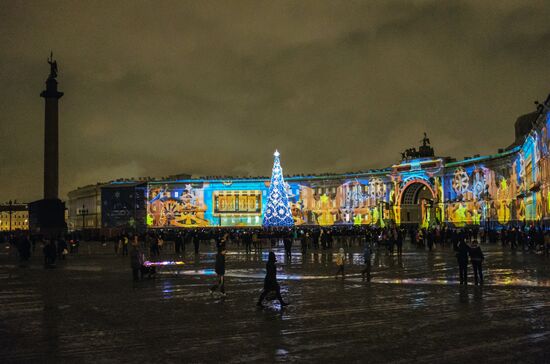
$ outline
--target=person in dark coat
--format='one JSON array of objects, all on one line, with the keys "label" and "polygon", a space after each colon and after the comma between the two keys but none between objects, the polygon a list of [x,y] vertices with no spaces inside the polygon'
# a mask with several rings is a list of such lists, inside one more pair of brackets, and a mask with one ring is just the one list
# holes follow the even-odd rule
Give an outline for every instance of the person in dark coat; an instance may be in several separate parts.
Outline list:
[{"label": "person in dark coat", "polygon": [[43,251],[45,266],[46,268],[50,268],[54,266],[56,258],[56,255],[57,251],[55,243],[53,239],[50,239],[45,246],[44,245]]},{"label": "person in dark coat", "polygon": [[225,247],[225,243],[221,243],[218,247],[218,250],[216,256],[215,266],[215,270],[217,277],[217,283],[210,288],[210,294],[213,294],[215,290],[219,289],[223,297],[226,297],[225,290],[224,282],[225,268],[225,256],[226,252]]},{"label": "person in dark coat", "polygon": [[467,285],[467,275],[468,257],[470,248],[461,237],[456,247],[455,248],[457,260],[459,267],[460,284]]},{"label": "person in dark coat", "polygon": [[365,279],[365,275],[366,273],[367,282],[371,282],[371,262],[372,250],[369,242],[366,242],[365,245],[363,253],[365,268],[364,268],[361,273],[363,282]]},{"label": "person in dark coat", "polygon": [[472,265],[474,273],[474,277],[475,285],[483,284],[483,280],[482,263],[484,259],[484,256],[482,251],[478,244],[477,240],[474,240],[471,247],[469,251],[470,258]]},{"label": "person in dark coat", "polygon": [[192,238],[194,247],[194,251],[195,255],[197,255],[199,254],[199,250],[200,240],[198,235],[196,233]]},{"label": "person in dark coat", "polygon": [[160,247],[159,242],[160,238],[156,236],[154,237],[153,238],[150,247],[150,253],[151,257],[159,257],[160,255]]},{"label": "person in dark coat", "polygon": [[257,303],[257,306],[263,306],[263,301],[269,292],[275,291],[276,297],[279,301],[281,306],[283,307],[288,305],[288,303],[284,302],[281,295],[280,291],[280,287],[277,281],[277,277],[276,276],[277,272],[276,265],[276,258],[274,252],[269,252],[268,261],[266,265],[266,275],[264,281],[264,288],[261,294]]},{"label": "person in dark coat", "polygon": [[292,252],[291,254],[292,248],[292,238],[289,236],[285,236],[283,241],[284,245],[284,246],[286,261],[289,265],[291,262]]},{"label": "person in dark coat", "polygon": [[403,233],[401,229],[398,229],[397,232],[396,244],[397,248],[397,252],[398,256],[400,256],[402,255],[403,239]]},{"label": "person in dark coat", "polygon": [[306,255],[307,251],[307,237],[308,237],[307,233],[302,230],[301,229],[299,236],[300,245],[301,249],[301,253],[304,257]]},{"label": "person in dark coat", "polygon": [[27,261],[30,259],[31,253],[31,244],[30,240],[28,236],[21,236],[19,240],[18,241],[17,247],[21,261]]},{"label": "person in dark coat", "polygon": [[142,268],[143,260],[143,255],[139,248],[139,244],[133,241],[132,246],[130,252],[130,259],[132,272],[134,281],[138,281],[140,278],[140,272]]},{"label": "person in dark coat", "polygon": [[177,234],[174,239],[174,241],[175,253],[178,254],[182,252],[183,243],[183,239],[181,235],[182,234]]},{"label": "person in dark coat", "polygon": [[250,232],[244,232],[242,238],[245,245],[245,250],[247,254],[251,253],[252,249],[252,233]]},{"label": "person in dark coat", "polygon": [[58,240],[57,251],[58,257],[63,260],[65,260],[66,256],[66,255],[68,252],[68,247],[66,242],[64,238],[62,237]]}]

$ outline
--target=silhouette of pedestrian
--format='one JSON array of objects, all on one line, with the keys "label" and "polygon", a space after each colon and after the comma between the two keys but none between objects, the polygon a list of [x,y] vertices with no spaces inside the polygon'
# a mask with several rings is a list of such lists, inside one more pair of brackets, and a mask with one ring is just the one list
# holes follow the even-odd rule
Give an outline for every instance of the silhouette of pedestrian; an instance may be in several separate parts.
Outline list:
[{"label": "silhouette of pedestrian", "polygon": [[483,280],[482,263],[484,259],[484,256],[482,251],[478,244],[477,240],[474,240],[471,247],[469,251],[470,258],[472,265],[474,273],[474,279],[475,285],[483,284]]},{"label": "silhouette of pedestrian", "polygon": [[285,255],[287,264],[289,264],[291,263],[291,259],[292,253],[291,255],[292,247],[292,238],[289,236],[285,236],[283,241],[284,245]]},{"label": "silhouette of pedestrian", "polygon": [[226,252],[225,247],[225,243],[223,243],[218,247],[217,251],[215,265],[215,270],[217,277],[217,283],[210,288],[210,292],[211,296],[219,287],[220,292],[224,298],[226,296],[225,291],[224,279],[225,271],[225,256]]},{"label": "silhouette of pedestrian", "polygon": [[460,239],[457,246],[455,248],[457,261],[459,266],[459,270],[460,284],[467,285],[467,277],[468,255],[470,249],[463,239]]},{"label": "silhouette of pedestrian", "polygon": [[269,252],[268,259],[266,266],[266,275],[264,281],[264,288],[261,294],[257,303],[257,306],[263,306],[263,301],[269,292],[275,292],[276,297],[279,301],[281,306],[283,307],[288,305],[288,303],[284,302],[281,295],[280,291],[280,287],[277,281],[276,272],[276,258],[274,252]]},{"label": "silhouette of pedestrian", "polygon": [[366,242],[365,245],[363,253],[365,267],[361,273],[362,273],[362,278],[364,282],[366,274],[367,282],[371,282],[371,262],[372,250],[369,242]]},{"label": "silhouette of pedestrian", "polygon": [[43,251],[45,267],[50,268],[54,267],[55,262],[56,258],[56,247],[55,243],[53,239],[49,239],[46,245],[44,246]]}]

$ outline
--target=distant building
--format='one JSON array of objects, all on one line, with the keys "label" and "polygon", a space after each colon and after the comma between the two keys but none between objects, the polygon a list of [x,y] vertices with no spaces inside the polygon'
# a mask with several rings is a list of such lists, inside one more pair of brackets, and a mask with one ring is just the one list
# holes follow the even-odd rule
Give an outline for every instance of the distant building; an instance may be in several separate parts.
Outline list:
[{"label": "distant building", "polygon": [[[28,207],[26,203],[19,203],[15,202],[13,203],[0,204],[0,231],[25,231],[29,229],[29,220]],[[11,216],[11,222],[9,221]]]},{"label": "distant building", "polygon": [[67,224],[69,231],[80,230],[98,230],[101,226],[101,186],[104,184],[96,183],[98,184],[81,187],[68,193],[68,219]]},{"label": "distant building", "polygon": [[[68,193],[67,223],[69,231],[80,231],[84,230],[97,232],[101,229],[105,232],[111,232],[131,230],[140,230],[140,226],[145,226],[145,220],[146,212],[144,203],[147,186],[147,182],[157,180],[150,177],[140,177],[138,178],[122,178],[106,183],[101,183],[80,187]],[[192,178],[190,174],[179,174],[161,178],[165,180],[180,180],[186,178]],[[106,213],[102,214],[103,207],[107,208]]]},{"label": "distant building", "polygon": [[111,235],[127,231],[136,231],[141,232],[145,231],[146,211],[145,197],[147,193],[147,182],[115,182],[101,186],[101,212],[101,226],[104,233]]}]

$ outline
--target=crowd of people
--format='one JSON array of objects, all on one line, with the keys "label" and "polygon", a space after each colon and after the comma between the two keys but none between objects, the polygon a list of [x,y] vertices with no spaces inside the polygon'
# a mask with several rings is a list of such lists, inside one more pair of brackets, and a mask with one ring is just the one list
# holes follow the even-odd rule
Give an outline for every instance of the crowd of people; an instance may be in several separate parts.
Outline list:
[{"label": "crowd of people", "polygon": [[36,254],[36,248],[38,247],[42,250],[42,254],[45,268],[54,268],[57,260],[65,260],[67,255],[78,253],[80,241],[70,234],[64,235],[53,236],[31,235],[27,233],[18,232],[16,233],[10,233],[0,234],[0,244],[9,244],[8,248],[14,248],[18,256],[21,263],[28,262],[32,255]]},{"label": "crowd of people", "polygon": [[[147,246],[152,257],[159,256],[168,241],[173,243],[173,252],[177,254],[193,249],[194,253],[199,253],[200,247],[227,234],[227,241],[237,247],[243,246],[247,253],[266,245],[272,247],[281,240],[288,256],[295,245],[299,245],[301,252],[305,253],[310,249],[332,249],[336,246],[346,248],[362,246],[365,242],[387,250],[388,254],[402,254],[403,243],[407,238],[413,246],[431,251],[438,246],[451,245],[455,247],[460,240],[477,241],[481,244],[501,242],[503,246],[511,249],[535,252],[548,255],[550,244],[550,231],[545,231],[542,226],[520,226],[498,229],[481,229],[477,227],[458,228],[440,227],[428,228],[406,227],[389,227],[353,226],[270,228],[197,228],[149,232],[139,236],[139,241],[143,242],[142,247]],[[123,234],[114,238],[115,253],[128,244],[128,236]]]},{"label": "crowd of people", "polygon": [[[139,235],[122,233],[109,239],[103,237],[99,239],[103,247],[112,244],[115,254],[122,256],[129,256],[134,280],[139,280],[146,276],[153,277],[156,268],[144,265],[146,261],[152,261],[160,259],[161,254],[173,253],[181,255],[189,248],[197,255],[205,244],[216,242],[216,255],[214,268],[217,278],[210,292],[220,291],[221,295],[225,297],[225,256],[229,247],[236,249],[244,248],[245,252],[260,251],[266,246],[270,250],[281,243],[284,249],[286,261],[291,261],[293,246],[299,246],[299,251],[305,255],[309,249],[322,250],[338,249],[334,256],[335,278],[345,279],[346,251],[353,247],[363,247],[364,266],[361,272],[362,279],[371,282],[372,255],[375,250],[388,255],[396,254],[401,258],[404,241],[408,239],[414,248],[431,250],[446,246],[452,247],[455,253],[459,270],[459,283],[465,285],[468,281],[468,264],[472,266],[475,285],[483,284],[483,267],[484,255],[481,248],[481,244],[496,244],[500,242],[504,248],[533,252],[550,258],[550,233],[541,226],[520,225],[497,229],[481,229],[477,227],[457,228],[441,227],[426,228],[389,226],[384,228],[369,226],[296,227],[290,228],[199,228],[163,231],[150,231]],[[8,243],[15,248],[21,261],[28,261],[35,252],[37,246],[41,246],[45,268],[53,268],[58,260],[64,260],[69,254],[77,254],[80,243],[78,236],[70,235],[47,238],[25,234],[1,234],[0,242]],[[285,306],[276,277],[276,256],[271,250],[268,256],[264,289],[258,302],[259,306],[270,292]]]},{"label": "crowd of people", "polygon": [[[480,242],[487,244],[501,242],[503,246],[508,246],[513,250],[520,248],[527,252],[531,251],[550,256],[550,234],[540,227],[512,227],[499,230],[489,229],[480,229],[476,227],[459,229],[440,227],[425,229],[413,227],[392,227],[382,228],[362,226],[342,226],[338,227],[304,227],[263,229],[257,228],[204,228],[148,233],[136,239],[135,249],[149,249],[150,257],[158,257],[166,241],[173,241],[173,253],[180,254],[186,252],[186,246],[191,246],[195,254],[199,253],[201,245],[214,241],[216,245],[216,254],[214,268],[217,280],[210,290],[211,295],[218,290],[225,298],[225,257],[229,244],[238,249],[244,246],[246,253],[266,247],[271,250],[280,243],[283,247],[287,263],[291,261],[293,246],[297,244],[302,254],[306,254],[309,249],[318,250],[327,250],[339,247],[334,257],[335,277],[345,279],[345,268],[347,264],[346,249],[363,246],[364,267],[361,272],[362,279],[371,282],[372,257],[375,249],[379,252],[401,256],[404,241],[408,238],[413,246],[431,251],[439,246],[450,246],[455,253],[459,270],[459,283],[466,285],[468,281],[468,265],[472,265],[475,286],[483,284],[483,266],[484,256]],[[263,292],[258,302],[259,306],[271,291],[282,305],[286,305],[280,295],[280,287],[276,281],[275,254],[269,251]],[[140,270],[139,263],[136,259],[135,268]],[[118,237],[117,241],[122,241],[125,237]]]}]

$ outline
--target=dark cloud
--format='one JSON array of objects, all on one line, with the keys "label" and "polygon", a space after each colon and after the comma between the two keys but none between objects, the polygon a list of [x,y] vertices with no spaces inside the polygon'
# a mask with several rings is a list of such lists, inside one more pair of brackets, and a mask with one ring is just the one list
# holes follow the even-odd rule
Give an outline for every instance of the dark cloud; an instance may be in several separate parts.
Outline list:
[{"label": "dark cloud", "polygon": [[550,52],[550,8],[546,2],[491,1],[312,1],[190,1],[137,2],[5,1],[0,16],[0,119],[0,200],[40,198],[42,187],[43,101],[38,97],[48,72],[46,58],[52,48],[60,66],[59,86],[65,93],[60,106],[61,166],[61,193],[78,186],[118,177],[157,176],[186,172],[197,174],[269,175],[274,148],[280,149],[285,173],[339,172],[387,166],[396,161],[401,150],[417,143],[426,130],[439,154],[461,158],[467,155],[492,153],[513,141],[513,123],[518,115],[533,110],[533,100],[545,98],[549,84],[546,70]]}]

